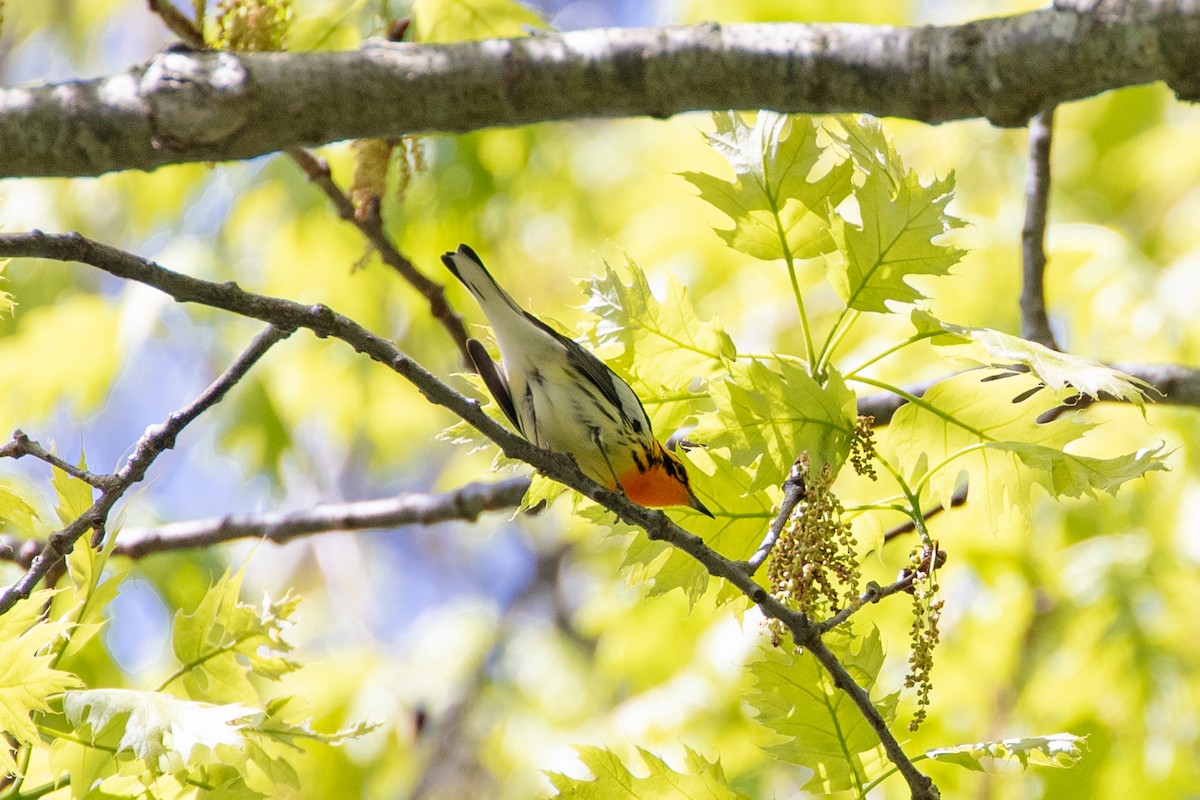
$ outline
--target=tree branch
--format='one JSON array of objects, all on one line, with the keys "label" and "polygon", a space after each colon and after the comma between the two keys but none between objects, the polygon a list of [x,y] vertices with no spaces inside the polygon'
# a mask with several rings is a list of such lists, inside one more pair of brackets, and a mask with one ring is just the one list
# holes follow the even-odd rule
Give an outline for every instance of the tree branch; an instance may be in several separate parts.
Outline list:
[{"label": "tree branch", "polygon": [[468,335],[462,318],[447,303],[443,285],[430,279],[402,254],[385,230],[383,220],[378,208],[365,216],[355,213],[355,207],[349,196],[333,181],[328,163],[302,148],[295,147],[287,149],[287,154],[332,203],[340,218],[355,226],[367,239],[385,264],[391,267],[425,297],[429,304],[431,315],[443,325],[458,348],[464,365],[473,365],[467,346]]},{"label": "tree branch", "polygon": [[[1114,362],[1108,365],[1151,385],[1159,394],[1152,394],[1152,400],[1159,405],[1182,406],[1200,408],[1200,368],[1179,364],[1150,364],[1123,362]],[[897,410],[907,402],[902,396],[882,392],[858,398],[858,415],[873,416],[877,426],[888,425]],[[907,392],[920,397],[933,385],[952,376],[947,376],[904,387]],[[1116,399],[1102,396],[1101,401],[1112,401]],[[1091,402],[1084,398],[1081,403]]]},{"label": "tree branch", "polygon": [[[320,337],[335,337],[367,356],[392,368],[416,387],[430,402],[448,409],[496,443],[505,455],[522,461],[600,504],[626,523],[644,530],[650,539],[667,543],[689,554],[713,576],[726,580],[755,603],[766,617],[781,621],[798,645],[823,650],[827,657],[822,660],[838,685],[850,692],[877,732],[886,751],[908,783],[914,799],[937,798],[937,788],[912,764],[863,691],[821,642],[819,628],[804,615],[787,607],[748,575],[744,565],[711,549],[701,538],[681,528],[664,513],[639,506],[620,493],[609,490],[584,475],[570,456],[541,449],[500,425],[484,413],[478,403],[458,393],[386,341],[323,305],[308,306],[244,291],[231,282],[218,284],[179,274],[128,253],[73,234],[54,235],[37,232],[0,235],[0,256],[38,257],[89,264],[114,275],[153,286],[181,302],[195,302],[269,322],[282,330],[304,327]],[[29,574],[38,566],[38,556]],[[5,608],[0,597],[0,614]],[[11,595],[24,581],[5,595]],[[130,461],[138,457],[140,446]]]},{"label": "tree branch", "polygon": [[406,494],[390,498],[333,504],[323,504],[294,512],[251,514],[210,518],[146,528],[127,528],[122,530],[114,554],[136,559],[157,553],[205,547],[239,539],[259,539],[281,545],[300,537],[327,532],[395,528],[412,524],[427,525],[453,520],[475,521],[482,512],[510,509],[519,504],[530,484],[527,477],[517,477],[491,484],[471,483],[452,492],[440,494]]},{"label": "tree branch", "polygon": [[1047,260],[1045,246],[1048,210],[1048,199],[1051,176],[1050,161],[1054,108],[1050,107],[1036,114],[1028,125],[1029,151],[1029,164],[1026,186],[1026,204],[1022,235],[1023,281],[1019,304],[1022,319],[1021,337],[1053,349],[1058,349],[1047,315],[1044,290],[1044,273]]},{"label": "tree branch", "polygon": [[7,458],[19,459],[27,455],[36,458],[85,482],[96,488],[105,489],[115,485],[116,477],[112,475],[94,473],[78,467],[47,451],[38,443],[32,440],[20,429],[13,432],[11,441],[0,447],[0,458]]},{"label": "tree branch", "polygon": [[805,497],[807,489],[804,478],[804,464],[798,458],[793,464],[783,484],[783,495],[778,512],[769,527],[766,535],[757,550],[743,565],[751,578],[768,558],[796,507]]},{"label": "tree branch", "polygon": [[804,113],[864,112],[933,122],[981,116],[1006,127],[1022,125],[1041,108],[1126,86],[1164,80],[1184,100],[1200,99],[1200,6],[1181,0],[1059,0],[1053,8],[958,25],[905,27],[787,23],[586,30],[516,39],[438,45],[372,42],[355,52],[272,53],[166,52],[117,76],[0,90],[0,176],[82,176],[127,169],[151,169],[171,163],[237,160],[286,149],[357,138],[391,138],[432,131],[455,132],[556,120],[670,115],[699,109],[764,109]]},{"label": "tree branch", "polygon": [[257,336],[245,352],[190,404],[172,414],[162,423],[149,427],[135,445],[133,452],[124,465],[113,475],[111,484],[105,487],[89,509],[65,527],[51,535],[39,554],[33,558],[24,576],[0,595],[0,614],[7,612],[20,600],[28,598],[37,586],[60,562],[82,536],[91,529],[95,532],[93,545],[98,544],[103,535],[108,516],[116,502],[129,488],[143,479],[149,467],[160,454],[173,447],[177,436],[205,410],[220,401],[225,395],[273,345],[290,335],[295,326],[276,327],[272,325]]}]

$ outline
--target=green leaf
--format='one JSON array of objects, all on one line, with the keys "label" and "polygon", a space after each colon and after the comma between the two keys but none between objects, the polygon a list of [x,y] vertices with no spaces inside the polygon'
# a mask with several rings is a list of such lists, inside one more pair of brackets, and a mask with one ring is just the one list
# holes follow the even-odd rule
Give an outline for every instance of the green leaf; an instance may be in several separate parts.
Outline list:
[{"label": "green leaf", "polygon": [[851,309],[883,313],[889,312],[888,302],[910,303],[924,296],[904,280],[911,275],[946,275],[963,253],[955,247],[933,243],[932,238],[965,224],[944,211],[953,194],[953,174],[924,186],[914,172],[905,171],[894,149],[883,135],[878,120],[864,117],[842,122],[848,132],[839,139],[849,148],[864,180],[854,191],[862,224],[856,226],[837,214],[830,221],[835,250],[826,258],[828,277],[834,289]]},{"label": "green leaf", "polygon": [[665,299],[660,302],[651,291],[644,272],[632,259],[626,259],[625,270],[631,281],[628,285],[612,267],[607,267],[605,275],[594,277],[581,283],[589,297],[584,309],[595,314],[597,319],[589,337],[601,347],[618,343],[623,349],[606,361],[626,377],[641,399],[657,430],[668,432],[683,424],[693,411],[698,394],[690,390],[698,378],[707,379],[725,370],[727,362],[736,357],[736,349],[732,340],[717,320],[701,321],[697,316],[684,286],[673,277],[668,276]]},{"label": "green leaf", "polygon": [[36,509],[16,487],[0,482],[0,527],[7,528],[10,524],[26,535],[33,534],[35,523],[40,518]]},{"label": "green leaf", "polygon": [[[61,524],[65,526],[82,516],[94,503],[94,490],[90,484],[55,467],[52,472],[52,482],[58,503],[56,509]],[[81,452],[77,466],[83,470],[87,469],[85,455]]]},{"label": "green leaf", "polygon": [[781,484],[798,455],[807,450],[812,468],[819,469],[827,463],[837,470],[846,458],[857,414],[855,397],[837,372],[831,368],[825,386],[818,384],[802,367],[782,359],[775,371],[759,361],[731,365],[728,379],[710,383],[711,397],[717,405],[717,413],[701,417],[698,427],[689,435],[695,440],[713,447],[729,449],[735,467],[757,465],[748,492]]},{"label": "green leaf", "polygon": [[549,773],[548,777],[558,792],[557,797],[578,800],[616,800],[620,798],[636,798],[640,800],[676,800],[680,798],[704,798],[708,800],[748,800],[747,796],[731,788],[718,761],[710,762],[694,750],[685,747],[686,772],[676,772],[658,757],[639,747],[638,752],[648,774],[639,777],[629,770],[612,751],[595,747],[579,747],[579,758],[593,775],[592,780],[578,780],[556,773]]},{"label": "green leaf", "polygon": [[182,667],[163,684],[163,688],[180,679],[187,697],[257,705],[260,701],[259,693],[250,680],[251,673],[272,680],[278,680],[299,666],[287,657],[292,647],[283,638],[283,632],[292,624],[290,619],[300,599],[289,594],[275,603],[265,597],[261,606],[256,608],[240,602],[239,595],[244,572],[225,574],[210,590],[191,615],[179,610],[174,620],[173,643],[175,655],[182,663]]},{"label": "green leaf", "polygon": [[[10,293],[0,290],[0,315],[11,313],[16,305],[15,300]],[[10,263],[11,259],[0,260],[0,282],[4,281],[3,273],[8,264]],[[1,9],[3,4],[0,4]]]},{"label": "green leaf", "polygon": [[[780,649],[763,648],[761,657],[748,665],[757,683],[745,699],[756,710],[758,722],[787,740],[766,748],[775,758],[812,769],[815,773],[805,788],[815,791],[833,792],[863,786],[881,767],[877,752],[881,745],[874,730],[850,697],[835,686],[831,677],[809,652],[794,656]],[[876,682],[884,657],[880,634],[874,629],[866,637],[854,637],[839,630],[826,634],[823,639],[861,687],[869,692]],[[894,721],[898,692],[872,702],[889,726]]]},{"label": "green leaf", "polygon": [[416,0],[412,5],[411,14],[416,26],[416,41],[431,43],[498,38],[514,38],[528,35],[528,29],[547,29],[547,25],[536,12],[513,0]]},{"label": "green leaf", "polygon": [[1074,767],[1082,757],[1082,752],[1086,744],[1086,738],[1067,733],[1059,733],[1046,736],[1027,737],[960,745],[926,751],[927,757],[946,763],[954,764],[976,771],[986,771],[986,762],[994,760],[1016,760],[1024,770],[1033,765],[1060,768]]},{"label": "green leaf", "polygon": [[933,344],[944,347],[964,345],[983,351],[982,357],[976,356],[977,363],[999,366],[1015,364],[1025,366],[1045,384],[1056,391],[1071,390],[1092,398],[1106,396],[1131,403],[1144,410],[1144,403],[1148,390],[1153,388],[1144,381],[1091,359],[1056,351],[1037,343],[992,329],[961,326],[937,320],[926,312],[918,310],[913,313],[913,320],[919,331],[940,328],[946,334],[932,337]]},{"label": "green leaf", "polygon": [[[107,609],[119,591],[121,580],[115,576],[104,580],[104,571],[118,538],[110,529],[103,548],[98,549],[82,544],[75,546],[67,557],[67,566],[71,581],[71,586],[58,594],[55,599],[55,609],[63,608],[62,615],[73,622],[69,632],[69,636],[60,658],[67,658],[76,654],[103,629],[109,619]],[[121,572],[127,571],[128,567],[120,567]]]},{"label": "green leaf", "polygon": [[681,175],[700,190],[700,197],[730,217],[735,227],[715,230],[732,249],[762,260],[812,258],[832,249],[828,231],[832,210],[850,194],[852,167],[848,160],[837,164],[811,183],[809,177],[825,150],[816,142],[818,128],[807,118],[760,110],[753,126],[748,126],[736,112],[713,113],[716,132],[705,136],[708,141],[732,165],[736,179],[731,182],[700,172],[686,172]]},{"label": "green leaf", "polygon": [[[20,602],[0,618],[0,727],[20,743],[29,744],[39,740],[39,731],[31,714],[49,711],[49,698],[79,685],[80,681],[74,674],[55,668],[52,646],[67,629],[68,622],[42,619],[44,607],[54,596],[55,590],[40,590]],[[0,767],[10,772],[17,769],[10,747],[2,747],[0,751]]]},{"label": "green leaf", "polygon": [[238,704],[217,705],[181,699],[164,693],[116,689],[69,691],[64,697],[63,707],[67,718],[75,728],[88,732],[93,740],[113,728],[121,731],[116,753],[129,751],[153,770],[161,769],[160,758],[168,754],[176,754],[183,764],[192,764],[212,754],[220,744],[240,748],[243,742],[240,729],[262,715],[259,710]]},{"label": "green leaf", "polygon": [[914,482],[930,470],[929,485],[938,501],[948,503],[960,473],[966,471],[972,478],[970,498],[989,525],[996,526],[1011,514],[1026,516],[1031,505],[1031,488],[1036,482],[1056,495],[1077,496],[1099,490],[1114,492],[1119,485],[1150,470],[1164,469],[1161,448],[1105,459],[1069,455],[1063,449],[1084,435],[1091,427],[1067,414],[1043,423],[1036,422],[1045,413],[1060,406],[1067,393],[1050,390],[1034,374],[988,369],[959,374],[934,385],[923,397],[900,407],[879,444],[882,452],[892,455]]},{"label": "green leaf", "polygon": [[1144,449],[1131,453],[1106,459],[1075,455],[1045,446],[1016,442],[999,442],[988,445],[992,448],[1016,454],[1026,466],[1038,471],[1037,479],[1053,496],[1066,497],[1095,496],[1096,491],[1104,491],[1114,495],[1120,486],[1151,471],[1166,471],[1170,468],[1163,462],[1165,445]]}]

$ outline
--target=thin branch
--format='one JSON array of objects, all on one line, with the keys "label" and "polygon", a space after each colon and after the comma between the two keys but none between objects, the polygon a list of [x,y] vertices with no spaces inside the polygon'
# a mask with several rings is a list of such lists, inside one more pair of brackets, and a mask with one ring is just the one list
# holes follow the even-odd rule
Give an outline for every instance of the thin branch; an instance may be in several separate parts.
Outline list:
[{"label": "thin branch", "polygon": [[1200,98],[1200,80],[1194,68],[1200,37],[1200,7],[1177,0],[1061,1],[1048,9],[948,26],[880,26],[788,23],[719,25],[714,23],[662,28],[584,30],[515,39],[435,44],[371,42],[355,52],[266,53],[166,52],[120,74],[91,80],[75,80],[0,90],[0,176],[86,176],[116,170],[151,169],[171,163],[239,160],[297,147],[364,138],[393,138],[429,132],[457,132],[546,121],[647,116],[662,118],[692,110],[759,109],[806,113],[863,112],[932,122],[983,116],[999,126],[1022,126],[1042,108],[1125,86],[1164,81],[1186,100]]},{"label": "thin branch", "polygon": [[462,318],[447,303],[443,285],[432,280],[414,266],[412,262],[400,252],[385,230],[383,220],[377,205],[367,214],[358,214],[349,196],[334,182],[327,162],[302,148],[288,148],[287,154],[332,203],[340,218],[354,225],[378,252],[383,262],[391,267],[425,297],[429,305],[431,315],[445,328],[458,348],[464,365],[472,365],[472,361],[467,346],[468,334]]},{"label": "thin branch", "polygon": [[1050,162],[1054,107],[1039,112],[1031,120],[1028,127],[1029,149],[1029,163],[1026,186],[1026,204],[1022,235],[1023,282],[1019,301],[1022,337],[1053,349],[1059,349],[1048,319],[1045,302],[1044,275],[1047,260],[1045,246],[1051,173]]},{"label": "thin branch", "polygon": [[34,232],[21,234],[0,234],[0,256],[32,256],[90,264],[111,274],[158,288],[181,302],[196,302],[270,322],[286,331],[303,326],[319,336],[338,338],[375,360],[387,365],[413,384],[431,402],[450,410],[497,444],[505,455],[525,462],[559,482],[596,501],[626,523],[644,530],[650,539],[666,543],[690,555],[713,576],[724,579],[754,602],[766,617],[778,620],[788,629],[797,645],[812,648],[834,677],[835,683],[848,691],[875,728],[883,746],[909,784],[912,796],[921,800],[938,796],[930,780],[915,768],[868,699],[822,643],[816,625],[800,613],[787,607],[747,574],[742,563],[730,559],[710,548],[703,539],[681,528],[662,512],[638,506],[622,494],[609,490],[584,475],[570,456],[540,449],[484,414],[478,403],[458,393],[385,340],[325,306],[309,306],[246,292],[232,283],[218,284],[176,273],[128,253],[89,240],[77,234],[52,235]]},{"label": "thin branch", "polygon": [[187,46],[198,49],[206,46],[200,26],[200,21],[193,22],[181,13],[170,0],[147,0],[147,4],[150,11],[160,17],[168,29],[182,40]]},{"label": "thin branch", "polygon": [[902,747],[892,734],[887,723],[871,701],[868,692],[859,685],[819,636],[814,634],[809,642],[804,644],[830,675],[835,685],[849,696],[872,727],[882,744],[889,759],[893,762],[908,784],[913,800],[936,800],[941,794],[930,778],[919,771],[903,751]]},{"label": "thin branch", "polygon": [[807,490],[804,478],[802,461],[798,458],[793,464],[783,484],[783,495],[778,513],[770,525],[767,533],[757,550],[744,564],[747,574],[752,577],[769,556],[797,505],[804,499]]},{"label": "thin branch", "polygon": [[225,395],[273,345],[290,335],[295,326],[279,327],[272,325],[258,335],[234,363],[192,402],[172,414],[162,423],[149,427],[135,445],[132,453],[120,470],[114,474],[112,483],[104,488],[90,508],[67,526],[51,535],[38,555],[33,558],[24,576],[0,595],[0,614],[7,612],[20,600],[28,598],[36,587],[60,562],[82,536],[90,530],[94,531],[93,546],[102,539],[109,514],[117,501],[129,488],[143,479],[149,467],[160,454],[173,447],[177,436],[205,410],[220,401]]},{"label": "thin branch", "polygon": [[7,457],[17,459],[27,456],[31,456],[47,463],[97,488],[104,489],[114,485],[116,477],[108,474],[97,474],[75,466],[46,450],[38,443],[32,440],[20,429],[13,432],[11,441],[0,447],[0,458]]},{"label": "thin branch", "polygon": [[[299,147],[291,147],[286,150],[287,155],[326,196],[333,205],[340,218],[354,225],[370,243],[385,264],[391,267],[424,296],[429,304],[431,316],[443,325],[459,349],[463,363],[469,366],[472,362],[467,347],[468,334],[462,319],[447,303],[442,285],[430,279],[402,254],[387,234],[377,205],[366,216],[358,214],[351,198],[334,182],[328,162]],[[151,11],[158,15],[169,30],[191,47],[202,48],[205,44],[199,21],[193,22],[182,15],[171,3],[160,0],[147,0]]]},{"label": "thin branch", "polygon": [[158,553],[206,547],[239,539],[265,540],[280,545],[301,537],[328,532],[387,529],[416,524],[427,525],[453,520],[475,521],[482,512],[511,509],[519,504],[530,484],[529,478],[517,477],[491,484],[471,483],[452,492],[440,494],[407,494],[385,499],[318,505],[311,508],[285,513],[265,513],[218,517],[145,528],[124,528],[113,553],[135,559]]}]

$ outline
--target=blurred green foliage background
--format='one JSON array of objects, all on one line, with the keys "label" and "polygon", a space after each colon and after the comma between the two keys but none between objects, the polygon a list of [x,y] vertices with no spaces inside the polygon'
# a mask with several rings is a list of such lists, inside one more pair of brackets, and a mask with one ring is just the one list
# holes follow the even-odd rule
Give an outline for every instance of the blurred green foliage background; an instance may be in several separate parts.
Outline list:
[{"label": "blurred green foliage background", "polygon": [[[177,608],[191,609],[225,565],[249,562],[248,593],[294,589],[307,598],[293,640],[306,667],[289,679],[321,726],[371,717],[385,723],[378,732],[339,748],[313,747],[298,761],[306,797],[525,797],[550,790],[545,770],[584,776],[574,745],[608,746],[629,760],[641,746],[682,769],[687,747],[721,763],[733,786],[753,797],[797,797],[806,775],[763,754],[768,735],[748,721],[744,666],[765,636],[758,618],[705,598],[692,608],[679,591],[647,601],[647,587],[620,572],[625,540],[578,521],[563,501],[537,517],[492,515],[475,524],[322,536],[280,548],[264,544],[150,557],[128,567],[108,632],[79,666],[93,685],[151,687],[168,671],[168,620]],[[1097,501],[1041,504],[1030,524],[985,533],[968,509],[936,519],[933,532],[951,559],[940,576],[947,601],[929,721],[905,744],[908,750],[1061,730],[1088,736],[1089,751],[1076,769],[981,774],[935,764],[928,768],[947,798],[1188,798],[1200,783],[1200,654],[1194,610],[1200,602],[1197,409],[1150,406],[1148,429],[1173,449],[1171,473],[1156,473]],[[685,283],[701,318],[718,317],[748,351],[804,353],[785,271],[727,250],[710,228],[726,223],[677,173],[728,169],[703,141],[708,114],[669,119],[563,123],[422,139],[427,170],[383,205],[389,233],[422,270],[445,281],[437,256],[461,242],[474,244],[519,302],[570,330],[587,321],[578,282],[631,255],[661,290],[670,274]],[[442,377],[460,370],[456,351],[421,299],[369,253],[363,240],[286,158],[272,155],[244,163],[182,166],[78,180],[10,180],[0,184],[2,229],[75,230],[190,274],[337,310],[388,338]],[[1198,363],[1200,278],[1200,114],[1158,85],[1116,91],[1057,110],[1047,298],[1060,343],[1069,351],[1107,361]],[[337,344],[298,334],[272,352],[228,400],[192,427],[122,510],[126,526],[453,487],[486,476],[494,457],[434,438],[456,421],[390,372]],[[189,400],[247,344],[258,325],[201,307],[178,308],[153,292],[74,265],[14,261],[3,273],[16,313],[0,318],[0,432],[18,428],[99,469],[113,469],[142,430]],[[924,176],[957,176],[953,213],[970,223],[954,239],[969,251],[950,279],[919,281],[942,319],[1016,332],[1026,136],[976,121],[933,126],[886,120],[906,163]],[[5,8],[0,73],[4,84],[110,74],[149,57],[170,39],[140,0],[15,2]],[[548,11],[552,24],[631,25],[717,21],[832,20],[887,24],[949,22],[1031,9],[1032,3],[667,1],[558,4]],[[403,3],[297,1],[289,50],[351,48],[409,10]],[[1100,404],[1086,413],[1102,425],[1088,441],[1126,451],[1146,444],[1148,431],[1135,408]],[[907,606],[901,601],[870,609],[889,653],[882,679],[898,685],[906,656]],[[859,326],[842,352],[854,364],[910,330],[904,317]],[[946,373],[946,364],[921,346],[887,362],[880,375],[902,385]],[[838,303],[817,265],[801,274],[808,310],[818,324]],[[0,463],[1,474],[53,508],[48,476],[38,465]],[[454,4],[418,0],[418,29],[433,37],[470,38],[462,22],[428,23]],[[353,170],[348,145],[323,150],[343,186]],[[907,560],[905,547],[883,551],[877,571],[893,575]],[[448,287],[453,304],[474,322],[483,320],[460,286]],[[879,797],[904,797],[899,780],[884,785]]]}]

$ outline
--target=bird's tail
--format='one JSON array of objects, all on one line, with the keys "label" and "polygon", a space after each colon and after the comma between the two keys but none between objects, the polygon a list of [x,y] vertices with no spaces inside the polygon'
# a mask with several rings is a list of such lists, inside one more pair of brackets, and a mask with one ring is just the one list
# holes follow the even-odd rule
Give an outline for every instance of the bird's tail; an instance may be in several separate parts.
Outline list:
[{"label": "bird's tail", "polygon": [[493,325],[497,326],[497,319],[492,315],[503,313],[508,309],[524,318],[524,313],[507,292],[502,289],[484,266],[481,260],[472,248],[465,244],[460,244],[456,252],[448,252],[442,255],[443,263],[470,291],[475,297]]}]

